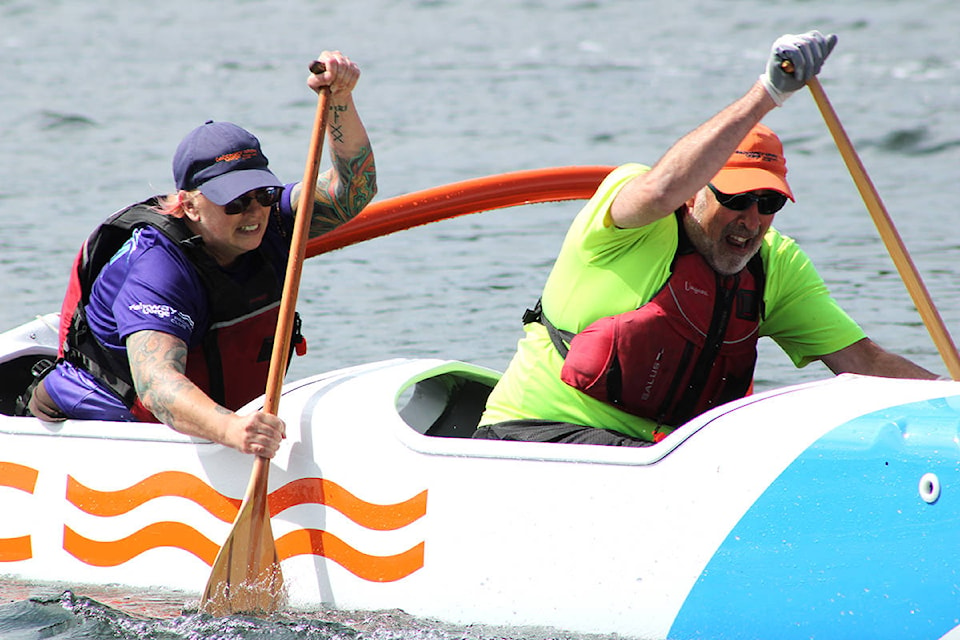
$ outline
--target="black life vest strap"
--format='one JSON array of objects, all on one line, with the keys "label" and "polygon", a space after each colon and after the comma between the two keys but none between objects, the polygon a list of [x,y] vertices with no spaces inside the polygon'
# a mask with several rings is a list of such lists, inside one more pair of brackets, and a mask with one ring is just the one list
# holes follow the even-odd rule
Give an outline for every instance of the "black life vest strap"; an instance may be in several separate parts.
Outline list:
[{"label": "black life vest strap", "polygon": [[[128,362],[124,361],[102,346],[98,340],[93,336],[85,317],[83,306],[78,306],[74,313],[70,329],[72,347],[64,351],[63,360],[85,370],[101,382],[106,388],[120,399],[128,409],[132,408],[137,397]],[[106,368],[100,363],[109,363]]]},{"label": "black life vest strap", "polygon": [[[711,320],[703,349],[693,366],[693,371],[688,384],[677,406],[685,408],[676,420],[676,424],[682,424],[692,418],[694,405],[701,392],[719,353],[734,305],[733,295],[739,284],[739,273],[732,276],[722,276],[716,273],[716,296]],[[662,422],[662,418],[666,412],[665,406],[658,419],[658,423]]]},{"label": "black life vest strap", "polygon": [[553,344],[564,360],[569,352],[569,344],[575,334],[571,332],[559,329],[550,322],[542,312],[542,299],[538,299],[534,309],[527,309],[523,315],[522,321],[524,325],[534,322],[539,322],[545,326]]}]

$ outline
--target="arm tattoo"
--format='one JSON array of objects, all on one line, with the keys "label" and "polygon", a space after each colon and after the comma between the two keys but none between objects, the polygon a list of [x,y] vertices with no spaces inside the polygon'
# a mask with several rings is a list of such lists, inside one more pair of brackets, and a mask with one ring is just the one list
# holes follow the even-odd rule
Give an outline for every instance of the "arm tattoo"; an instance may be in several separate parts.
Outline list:
[{"label": "arm tattoo", "polygon": [[373,198],[376,192],[376,171],[372,149],[363,146],[355,157],[345,158],[335,155],[335,171],[328,172],[324,178],[317,183],[316,196],[309,236],[316,237],[340,225],[356,216]]},{"label": "arm tattoo", "polygon": [[341,116],[349,111],[348,105],[333,105],[329,107],[332,121],[329,125],[331,139],[335,143],[331,148],[334,159],[334,167],[318,177],[309,233],[309,237],[316,237],[333,229],[356,216],[373,198],[376,193],[376,172],[372,150],[369,146],[361,147],[353,157],[342,157],[337,145],[342,145],[346,143]]},{"label": "arm tattoo", "polygon": [[329,124],[331,137],[336,143],[344,143],[344,137],[341,124],[340,123],[340,114],[347,111],[348,107],[345,105],[333,105],[328,109],[332,114],[332,122]]},{"label": "arm tattoo", "polygon": [[185,376],[187,353],[187,347],[181,340],[161,332],[151,331],[141,331],[131,335],[127,340],[128,357],[137,393],[144,405],[150,409],[157,419],[172,427],[177,427],[177,418],[174,411],[174,404],[178,397],[184,390],[194,386]]}]

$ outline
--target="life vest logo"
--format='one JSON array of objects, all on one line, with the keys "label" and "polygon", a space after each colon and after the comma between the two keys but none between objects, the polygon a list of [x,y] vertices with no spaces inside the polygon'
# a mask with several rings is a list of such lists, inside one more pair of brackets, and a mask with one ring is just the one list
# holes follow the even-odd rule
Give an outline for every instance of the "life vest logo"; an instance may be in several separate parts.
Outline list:
[{"label": "life vest logo", "polygon": [[647,401],[651,395],[661,369],[661,362],[665,351],[662,349],[658,352],[649,372],[642,396],[640,400]]},{"label": "life vest logo", "polygon": [[687,279],[684,283],[684,290],[698,295],[709,296],[709,294],[706,290],[699,287],[693,284]]}]

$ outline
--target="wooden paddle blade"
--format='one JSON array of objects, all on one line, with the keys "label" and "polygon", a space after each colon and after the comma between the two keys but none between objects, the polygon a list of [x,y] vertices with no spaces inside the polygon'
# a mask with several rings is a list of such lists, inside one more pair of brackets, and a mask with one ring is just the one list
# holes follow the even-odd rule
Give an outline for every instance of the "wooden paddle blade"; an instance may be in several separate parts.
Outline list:
[{"label": "wooden paddle blade", "polygon": [[240,613],[256,614],[273,613],[281,608],[285,600],[283,579],[271,526],[266,499],[258,500],[254,491],[252,499],[245,499],[241,506],[229,536],[222,546],[215,560],[199,607],[200,611],[218,616]]}]

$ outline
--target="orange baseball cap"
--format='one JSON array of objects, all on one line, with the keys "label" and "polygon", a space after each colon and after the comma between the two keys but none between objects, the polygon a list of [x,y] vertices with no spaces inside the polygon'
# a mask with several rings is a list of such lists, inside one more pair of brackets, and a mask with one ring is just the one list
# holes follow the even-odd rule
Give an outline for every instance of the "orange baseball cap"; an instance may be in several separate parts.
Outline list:
[{"label": "orange baseball cap", "polygon": [[767,189],[779,192],[794,200],[792,192],[786,180],[787,169],[781,142],[775,133],[763,124],[757,124],[745,137],[723,167],[711,181],[718,191],[729,194],[734,194],[757,190]]}]

